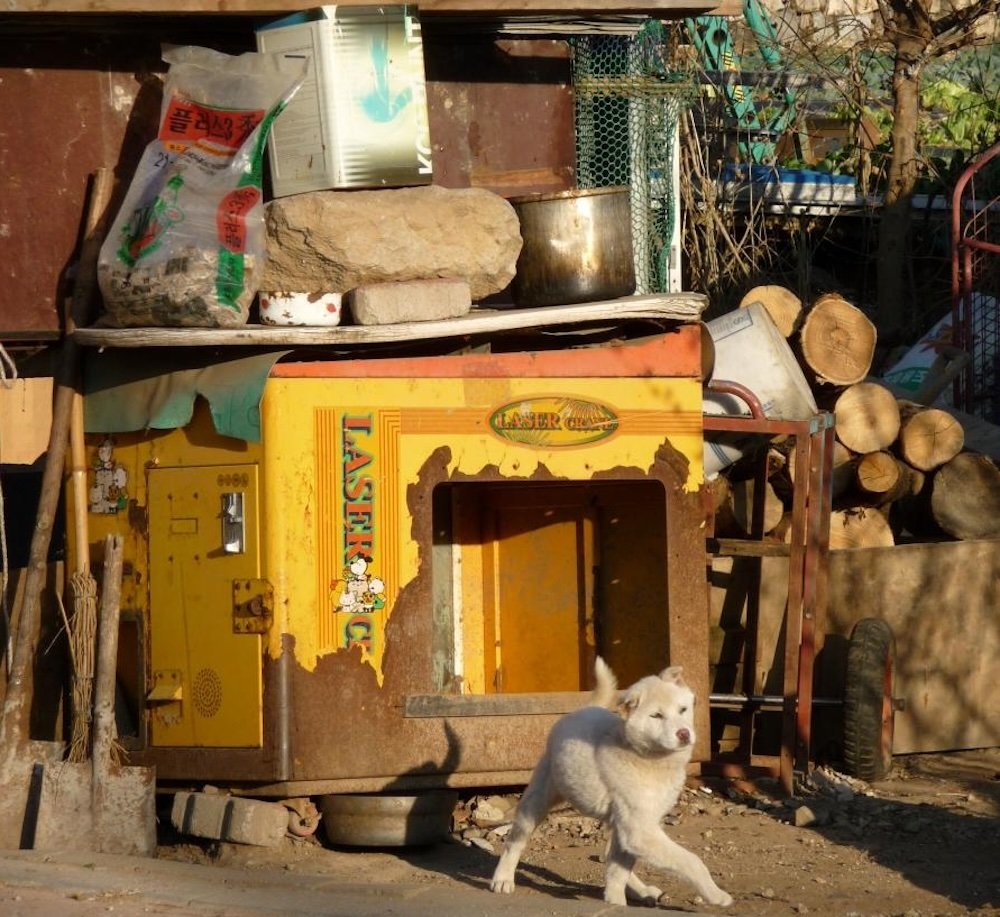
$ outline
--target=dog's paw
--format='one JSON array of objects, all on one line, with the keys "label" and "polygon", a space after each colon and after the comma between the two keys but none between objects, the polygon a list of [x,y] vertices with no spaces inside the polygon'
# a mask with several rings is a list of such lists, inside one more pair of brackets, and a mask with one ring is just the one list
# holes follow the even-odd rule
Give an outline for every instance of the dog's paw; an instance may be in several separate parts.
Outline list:
[{"label": "dog's paw", "polygon": [[647,885],[645,892],[642,899],[645,906],[656,907],[664,893],[660,888],[652,885]]},{"label": "dog's paw", "polygon": [[491,882],[490,888],[493,893],[498,894],[513,894],[515,885],[513,878],[505,878],[494,876]]},{"label": "dog's paw", "polygon": [[638,904],[648,907],[656,907],[663,896],[662,890],[655,885],[637,884],[629,889],[627,897],[634,899]]},{"label": "dog's paw", "polygon": [[721,907],[727,907],[731,906],[734,900],[731,895],[720,889],[719,888],[718,894],[714,895],[708,899],[708,903],[714,906]]},{"label": "dog's paw", "polygon": [[627,902],[624,889],[618,890],[609,890],[606,886],[603,892],[603,900],[607,903],[613,905],[626,906]]}]

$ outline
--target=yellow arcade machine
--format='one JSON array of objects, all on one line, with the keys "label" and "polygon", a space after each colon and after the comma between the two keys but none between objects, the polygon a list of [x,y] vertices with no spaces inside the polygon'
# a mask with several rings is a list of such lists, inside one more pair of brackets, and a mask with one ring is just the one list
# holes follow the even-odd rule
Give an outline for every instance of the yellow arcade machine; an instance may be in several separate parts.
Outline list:
[{"label": "yellow arcade machine", "polygon": [[[170,430],[136,420],[130,433],[101,426],[102,418],[130,413],[138,400],[112,380],[87,389],[90,537],[95,568],[107,533],[125,536],[118,714],[132,763],[155,764],[158,782],[180,785],[211,783],[266,797],[508,784],[526,781],[555,717],[583,703],[597,653],[609,662],[622,684],[671,664],[682,664],[694,689],[708,697],[708,624],[703,517],[701,325],[678,321],[592,346],[421,356],[306,359],[294,352],[265,354],[258,402],[239,394],[231,376],[206,389],[206,371],[196,371],[194,409]],[[259,437],[220,432],[219,416],[253,414],[259,408]],[[146,394],[170,402],[182,374],[150,372]],[[707,703],[702,706],[696,759],[705,760],[709,733]]]}]

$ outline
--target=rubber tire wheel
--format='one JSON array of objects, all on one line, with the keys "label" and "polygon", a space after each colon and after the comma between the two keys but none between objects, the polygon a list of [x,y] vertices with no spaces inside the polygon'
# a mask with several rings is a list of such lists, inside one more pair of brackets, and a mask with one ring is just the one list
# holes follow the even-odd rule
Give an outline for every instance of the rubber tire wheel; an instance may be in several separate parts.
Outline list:
[{"label": "rubber tire wheel", "polygon": [[894,706],[893,697],[893,680],[895,665],[895,642],[890,626],[882,619],[866,618],[856,622],[848,645],[844,713],[844,759],[848,774],[867,781],[878,780],[886,776],[891,768]]}]

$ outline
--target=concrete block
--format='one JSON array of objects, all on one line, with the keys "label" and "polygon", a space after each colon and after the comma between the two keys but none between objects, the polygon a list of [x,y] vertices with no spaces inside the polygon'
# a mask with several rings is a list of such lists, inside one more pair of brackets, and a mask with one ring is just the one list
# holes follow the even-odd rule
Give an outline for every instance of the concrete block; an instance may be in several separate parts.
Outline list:
[{"label": "concrete block", "polygon": [[180,792],[174,795],[170,822],[180,832],[204,838],[258,846],[277,846],[286,835],[289,817],[287,809],[280,804],[219,794]]},{"label": "concrete block", "polygon": [[472,305],[470,287],[466,281],[457,279],[430,279],[361,285],[349,292],[347,299],[354,322],[361,325],[379,325],[455,318],[469,313]]}]

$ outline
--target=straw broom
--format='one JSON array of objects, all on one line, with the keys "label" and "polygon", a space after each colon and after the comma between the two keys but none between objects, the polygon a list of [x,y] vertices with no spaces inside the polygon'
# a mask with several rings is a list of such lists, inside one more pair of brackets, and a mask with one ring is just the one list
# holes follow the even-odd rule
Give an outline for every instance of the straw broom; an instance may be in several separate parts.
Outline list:
[{"label": "straw broom", "polygon": [[96,581],[91,574],[78,572],[71,574],[70,582],[73,610],[72,617],[66,622],[72,669],[71,690],[72,712],[72,730],[68,760],[74,762],[83,762],[89,758],[92,714],[97,615],[97,592]]}]

